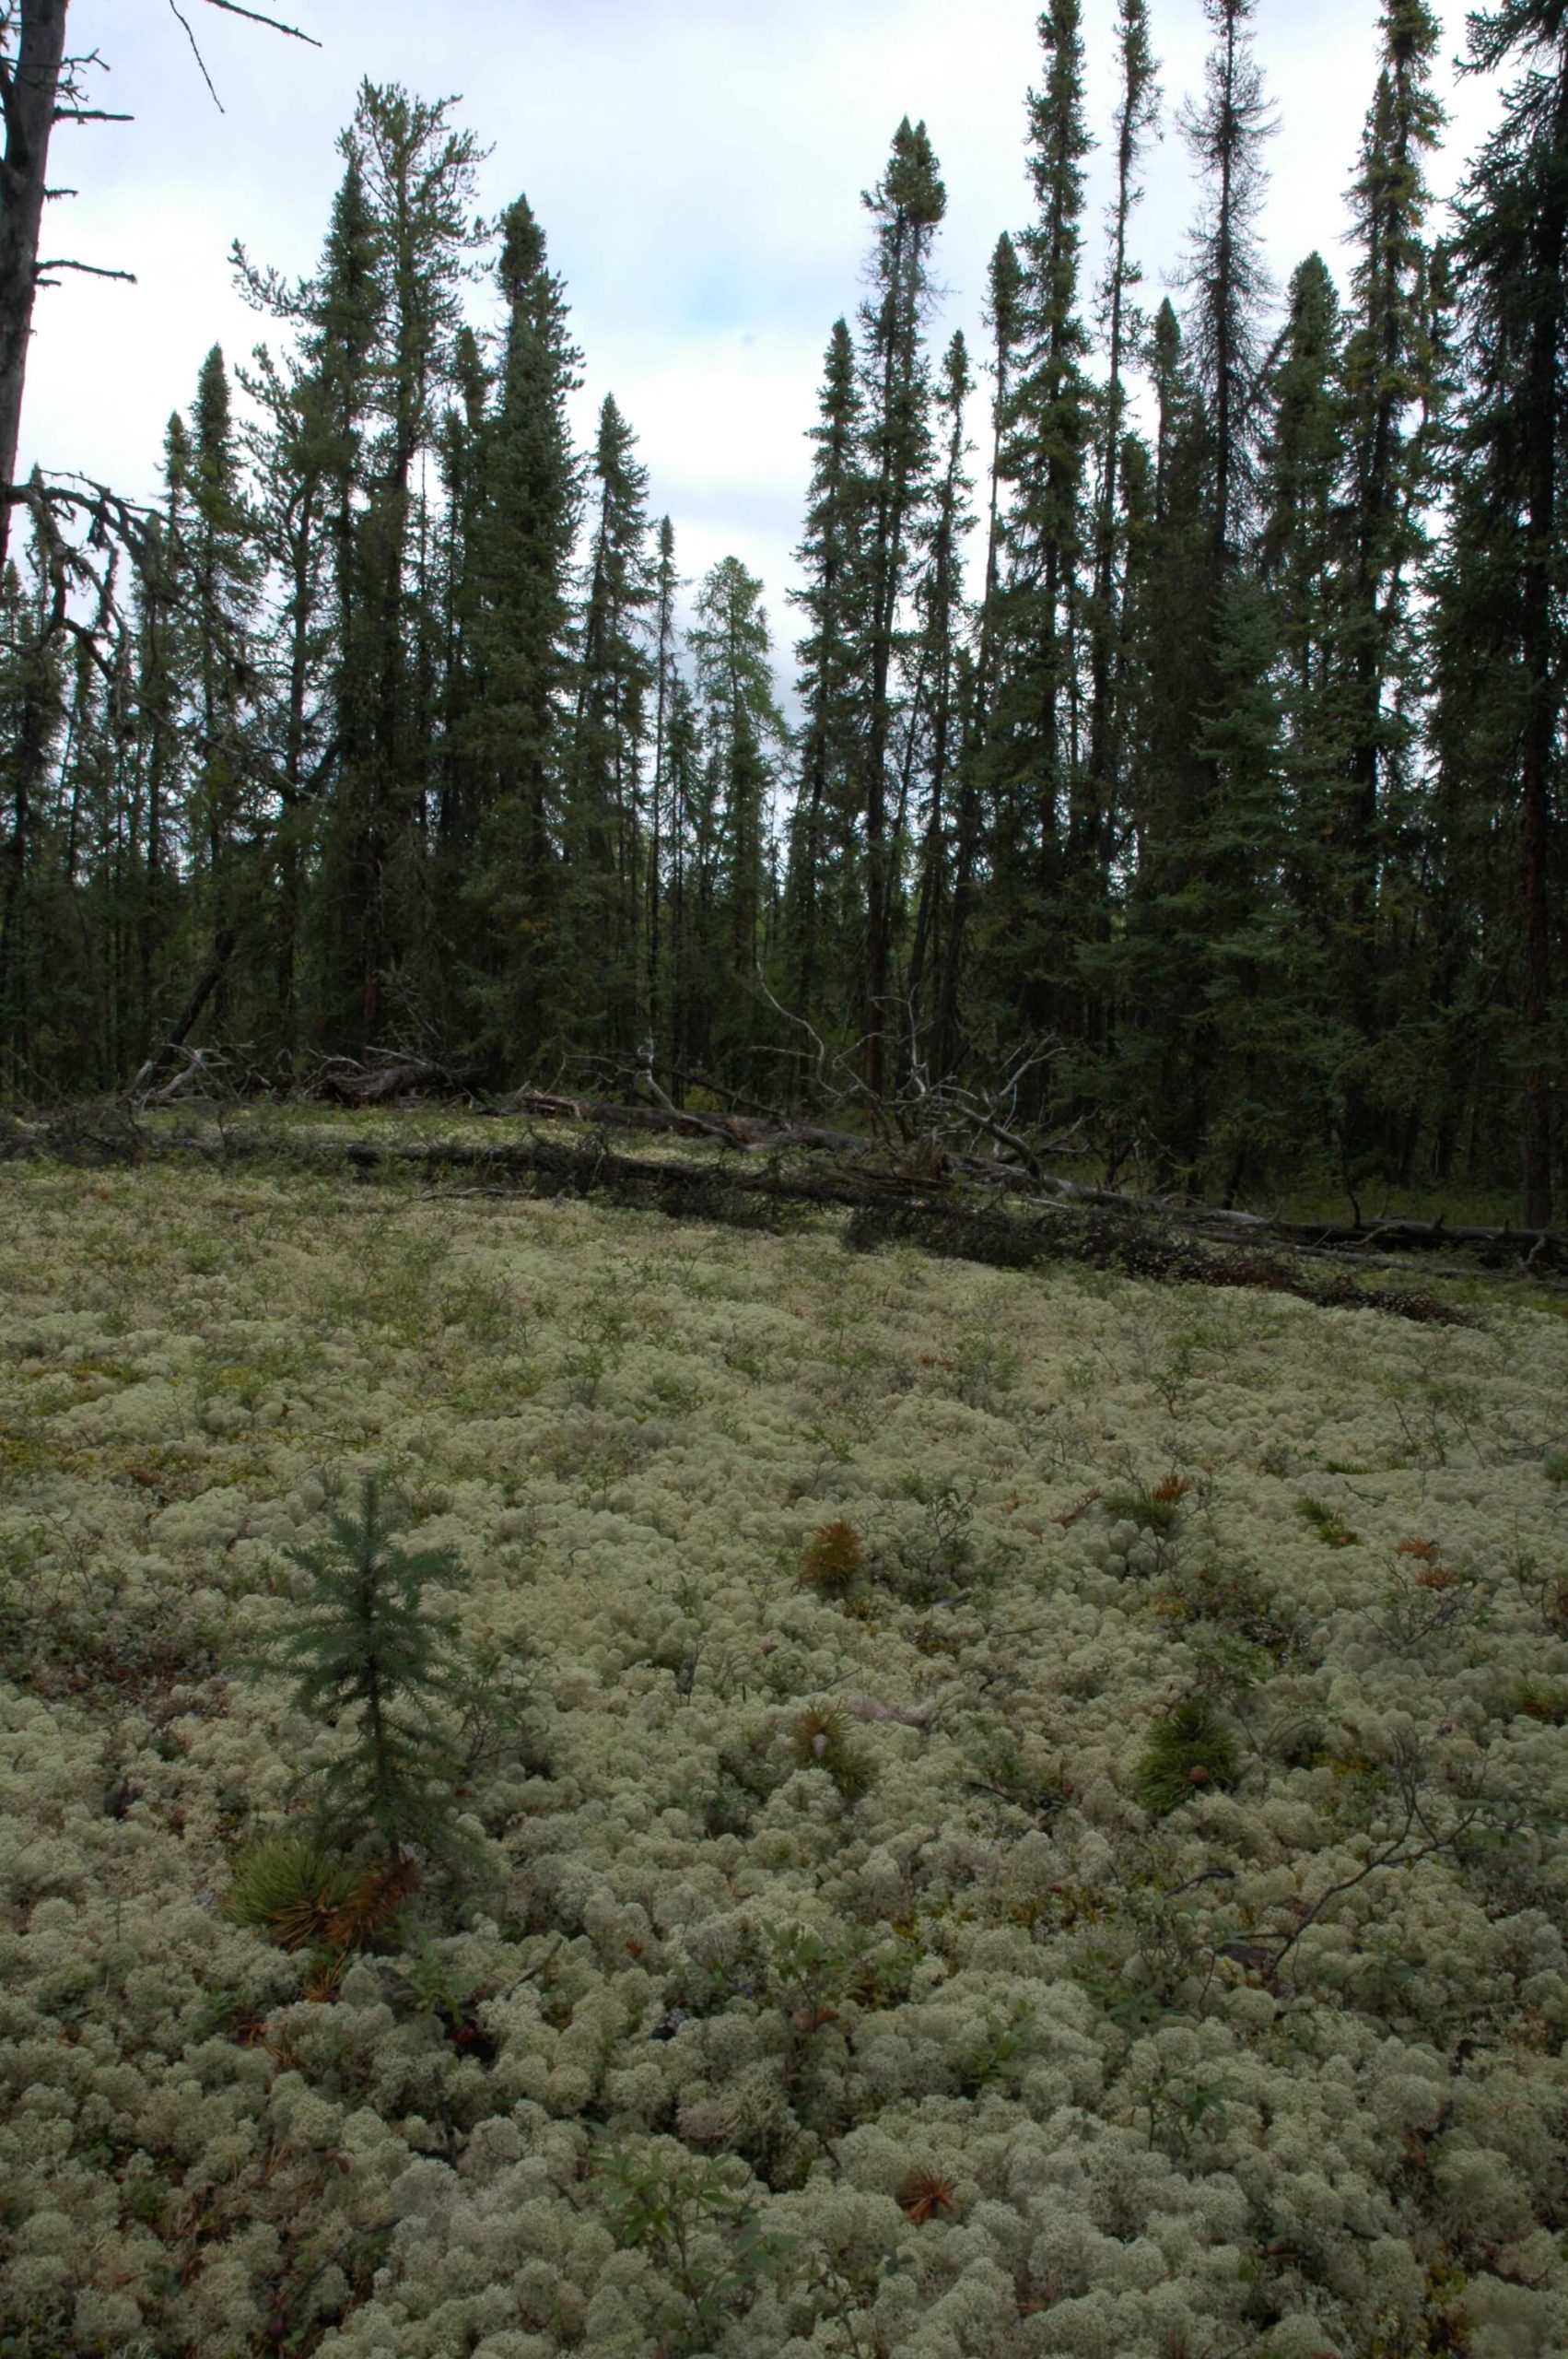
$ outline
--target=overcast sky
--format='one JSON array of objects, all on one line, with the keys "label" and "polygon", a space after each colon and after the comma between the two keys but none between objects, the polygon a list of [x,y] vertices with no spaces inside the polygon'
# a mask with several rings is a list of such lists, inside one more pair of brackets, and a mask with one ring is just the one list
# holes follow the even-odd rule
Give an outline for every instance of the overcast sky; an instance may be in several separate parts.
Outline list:
[{"label": "overcast sky", "polygon": [[[134,288],[76,276],[40,297],[23,426],[23,463],[80,468],[135,494],[153,495],[165,419],[190,401],[200,359],[215,340],[242,358],[262,329],[229,287],[230,241],[292,275],[314,265],[341,165],[333,147],[362,76],[462,100],[457,115],[493,147],[480,180],[486,211],[526,193],[545,232],[586,357],[580,433],[610,390],[638,432],[655,511],[673,514],[683,572],[694,576],[731,551],[763,577],[778,640],[793,636],[781,593],[792,578],[823,352],[833,320],[860,299],[867,235],[859,194],[879,176],[900,116],[926,119],[949,191],[937,268],[949,293],[933,334],[962,325],[979,353],[986,263],[1000,231],[1027,223],[1024,102],[1040,66],[1035,7],[1017,0],[274,0],[278,12],[322,40],[319,52],[182,0],[225,111],[215,108],[170,0],[71,0],[72,46],[109,61],[93,102],[135,113],[134,123],[57,128],[50,176],[80,194],[50,208],[49,251],[137,272]],[[1256,45],[1280,114],[1264,232],[1279,279],[1316,245],[1343,279],[1343,200],[1375,76],[1377,0],[1259,0]],[[1170,116],[1199,81],[1207,32],[1199,0],[1152,0],[1165,103],[1163,143],[1149,158],[1134,241],[1154,302],[1178,260],[1192,200],[1186,155]],[[1089,260],[1098,272],[1114,84],[1113,0],[1085,0],[1093,126]],[[1450,189],[1491,111],[1485,85],[1453,81],[1464,9],[1445,4],[1444,88],[1453,121],[1435,185]]]}]

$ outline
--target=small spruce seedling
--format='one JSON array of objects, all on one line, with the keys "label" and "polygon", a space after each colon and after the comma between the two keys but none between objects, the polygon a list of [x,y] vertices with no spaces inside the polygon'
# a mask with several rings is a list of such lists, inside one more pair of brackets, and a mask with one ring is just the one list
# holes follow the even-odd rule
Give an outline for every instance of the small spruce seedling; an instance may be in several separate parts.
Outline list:
[{"label": "small spruce seedling", "polygon": [[312,1593],[298,1622],[275,1640],[266,1656],[270,1665],[293,1672],[297,1708],[308,1715],[347,1725],[345,1746],[325,1773],[328,1816],[340,1838],[370,1842],[392,1864],[413,1842],[439,1848],[448,1830],[453,1765],[436,1731],[436,1711],[451,1685],[451,1649],[456,1625],[427,1610],[422,1594],[427,1581],[456,1582],[462,1567],[451,1550],[408,1550],[393,1536],[378,1478],[369,1474],[362,1485],[358,1512],[334,1515],[329,1542],[287,1553],[312,1577]]},{"label": "small spruce seedling", "polygon": [[1214,1707],[1202,1696],[1191,1696],[1178,1703],[1152,1728],[1150,1746],[1139,1765],[1136,1778],[1139,1798],[1152,1813],[1163,1816],[1199,1792],[1231,1787],[1236,1776],[1235,1749],[1229,1727]]}]

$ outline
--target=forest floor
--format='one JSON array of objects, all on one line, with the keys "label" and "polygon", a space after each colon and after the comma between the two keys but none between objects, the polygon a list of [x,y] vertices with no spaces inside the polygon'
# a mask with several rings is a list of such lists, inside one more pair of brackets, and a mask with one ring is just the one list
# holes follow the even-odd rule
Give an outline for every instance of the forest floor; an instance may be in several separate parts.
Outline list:
[{"label": "forest floor", "polygon": [[[518,2359],[554,2354],[1082,2354],[1083,2359],[1551,2359],[1568,2341],[1568,1320],[1552,1287],[1424,1270],[1425,1317],[1059,1260],[1007,1270],[848,1233],[854,1215],[817,1203],[736,1225],[388,1159],[345,1168],[343,1146],[496,1139],[495,1122],[314,1111],[209,1125],[190,1152],[0,1163],[0,2353]],[[305,1717],[259,1656],[310,1584],[291,1549],[321,1543],[363,1473],[380,1473],[419,1547],[448,1551],[462,1679],[450,1708],[457,1845],[399,1915],[334,1957],[285,1950],[225,1910],[251,1846],[308,1822],[316,1778],[353,1734]],[[614,1141],[616,1156],[667,1160],[670,1140]]]}]

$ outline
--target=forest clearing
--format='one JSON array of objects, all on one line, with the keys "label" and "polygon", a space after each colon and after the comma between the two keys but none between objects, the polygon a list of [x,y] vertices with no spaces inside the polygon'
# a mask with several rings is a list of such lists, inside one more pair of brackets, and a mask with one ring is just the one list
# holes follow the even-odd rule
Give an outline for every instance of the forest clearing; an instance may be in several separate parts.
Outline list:
[{"label": "forest clearing", "polygon": [[1565,2359],[1568,2322],[1568,0],[965,0],[298,2],[0,0],[0,2359]]},{"label": "forest clearing", "polygon": [[[1329,2359],[1544,2359],[1568,2346],[1564,2192],[1568,1723],[1568,1321],[1553,1291],[1433,1276],[1426,1319],[1070,1265],[1000,1272],[898,1246],[856,1253],[832,1208],[744,1228],[384,1167],[360,1177],[258,1154],[94,1166],[40,1157],[0,1165],[14,1287],[0,1317],[0,1620],[6,1660],[0,2052],[6,2359],[69,2353],[537,2359],[557,2353]],[[363,1708],[305,1710],[277,1637],[322,1623],[324,1576],[351,1558],[367,1474],[417,1624],[391,1820],[348,1773],[366,1753]],[[312,1124],[390,1140],[411,1118],[357,1112]]]}]

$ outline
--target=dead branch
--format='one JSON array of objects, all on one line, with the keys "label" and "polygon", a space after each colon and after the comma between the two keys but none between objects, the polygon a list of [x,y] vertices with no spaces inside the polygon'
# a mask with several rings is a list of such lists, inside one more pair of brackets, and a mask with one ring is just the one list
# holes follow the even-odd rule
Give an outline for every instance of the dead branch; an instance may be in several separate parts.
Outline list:
[{"label": "dead branch", "polygon": [[231,14],[320,49],[324,44],[301,29],[267,15],[239,5],[239,0],[205,0],[205,4],[213,6],[221,12]]}]

